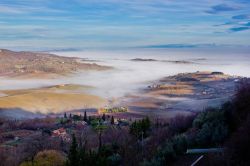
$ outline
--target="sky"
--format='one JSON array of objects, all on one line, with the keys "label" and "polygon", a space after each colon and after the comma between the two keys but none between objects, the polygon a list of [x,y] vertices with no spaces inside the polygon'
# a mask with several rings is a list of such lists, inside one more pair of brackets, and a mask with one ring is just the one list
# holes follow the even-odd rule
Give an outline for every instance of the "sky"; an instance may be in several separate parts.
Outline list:
[{"label": "sky", "polygon": [[163,47],[176,48],[204,46],[250,46],[250,0],[0,0],[0,48],[29,49],[68,49],[91,48],[121,48],[144,47],[162,48]]}]

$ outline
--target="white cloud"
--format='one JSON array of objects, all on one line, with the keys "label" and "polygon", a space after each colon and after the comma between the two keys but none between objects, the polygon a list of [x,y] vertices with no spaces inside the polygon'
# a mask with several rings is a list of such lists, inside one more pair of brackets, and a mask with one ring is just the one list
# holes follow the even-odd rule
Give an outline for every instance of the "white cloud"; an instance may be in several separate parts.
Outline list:
[{"label": "white cloud", "polygon": [[61,10],[49,8],[45,6],[32,6],[16,5],[6,5],[0,4],[0,13],[9,14],[16,14],[14,15],[21,14],[31,13],[48,12],[54,12],[52,13],[58,12],[56,13],[60,12],[64,12]]}]

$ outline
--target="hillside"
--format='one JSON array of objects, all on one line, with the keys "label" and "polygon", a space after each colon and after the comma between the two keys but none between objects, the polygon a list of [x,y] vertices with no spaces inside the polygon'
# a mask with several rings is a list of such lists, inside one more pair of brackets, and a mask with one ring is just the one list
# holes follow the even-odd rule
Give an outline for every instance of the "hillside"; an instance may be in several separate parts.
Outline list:
[{"label": "hillside", "polygon": [[59,85],[47,87],[32,89],[7,90],[0,91],[0,92],[6,96],[0,98],[0,116],[3,116],[3,110],[14,109],[21,109],[26,111],[35,113],[39,112],[44,114],[53,113],[61,113],[61,112],[84,108],[97,108],[102,107],[106,104],[106,100],[100,97],[93,95],[85,93],[85,91],[91,87],[80,85],[67,84],[63,85]]},{"label": "hillside", "polygon": [[235,86],[240,77],[232,76],[225,74],[221,72],[211,72],[199,71],[201,72],[187,73],[182,73],[175,75],[166,77],[154,82],[147,87],[138,94],[131,96],[129,102],[125,103],[125,106],[129,108],[133,112],[140,112],[143,114],[148,114],[161,115],[161,117],[171,117],[177,114],[186,114],[189,112],[198,112],[203,110],[201,109],[211,106],[217,107],[219,105],[230,99],[233,95],[235,90]]},{"label": "hillside", "polygon": [[16,52],[4,49],[0,49],[0,76],[7,76],[11,77],[24,76],[30,76],[39,77],[42,75],[63,75],[68,74],[82,70],[103,70],[111,68],[106,66],[101,66],[94,63],[93,64],[87,63],[82,62],[79,58],[68,57],[64,57],[46,53],[28,52]]}]

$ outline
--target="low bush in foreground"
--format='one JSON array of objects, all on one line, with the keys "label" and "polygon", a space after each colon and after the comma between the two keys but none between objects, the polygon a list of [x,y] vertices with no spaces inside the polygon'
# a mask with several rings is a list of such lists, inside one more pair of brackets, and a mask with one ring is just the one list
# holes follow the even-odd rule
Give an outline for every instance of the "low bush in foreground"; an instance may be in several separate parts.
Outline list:
[{"label": "low bush in foreground", "polygon": [[64,166],[65,164],[66,159],[64,155],[61,153],[57,151],[53,150],[44,150],[46,151],[42,151],[38,153],[37,153],[33,160],[34,161],[30,161],[24,162],[19,166]]}]

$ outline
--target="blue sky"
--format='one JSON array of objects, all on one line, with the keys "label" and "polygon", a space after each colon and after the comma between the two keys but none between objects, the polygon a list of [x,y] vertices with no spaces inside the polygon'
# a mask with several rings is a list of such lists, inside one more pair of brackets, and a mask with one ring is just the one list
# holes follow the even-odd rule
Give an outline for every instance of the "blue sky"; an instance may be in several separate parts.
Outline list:
[{"label": "blue sky", "polygon": [[0,48],[46,48],[50,49],[63,48],[102,48],[151,47],[176,46],[180,47],[202,45],[206,44],[210,46],[217,45],[225,45],[250,46],[250,0],[148,0],[0,0]]}]

